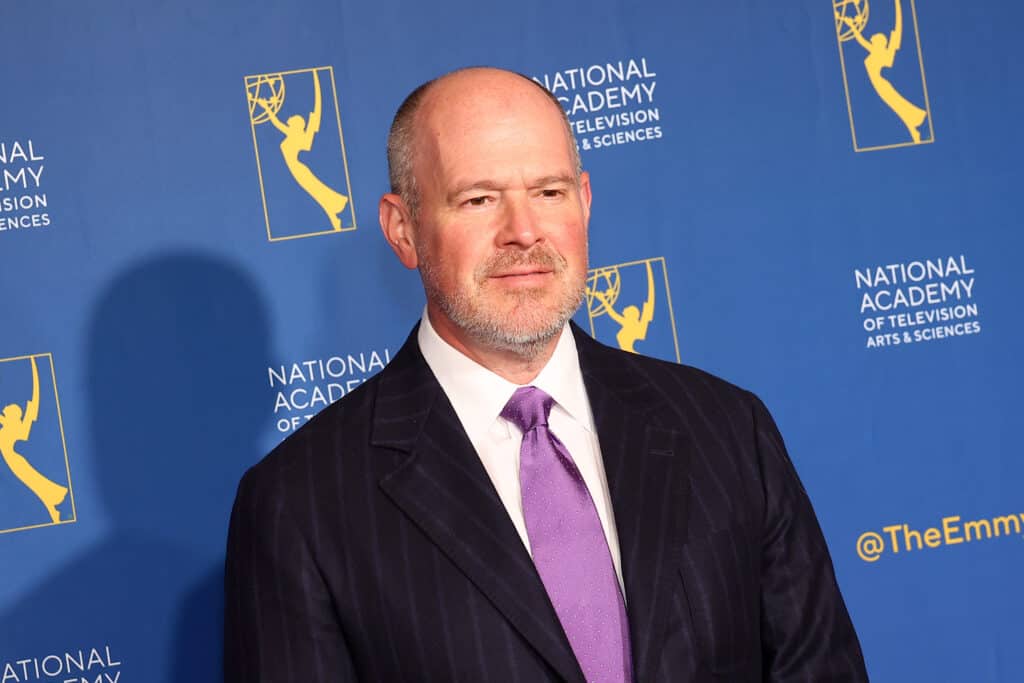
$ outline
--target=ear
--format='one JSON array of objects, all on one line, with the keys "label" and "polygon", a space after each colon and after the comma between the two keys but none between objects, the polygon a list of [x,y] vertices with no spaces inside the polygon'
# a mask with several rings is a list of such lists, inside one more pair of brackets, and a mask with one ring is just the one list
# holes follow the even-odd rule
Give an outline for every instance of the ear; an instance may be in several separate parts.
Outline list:
[{"label": "ear", "polygon": [[415,236],[412,222],[408,208],[400,196],[393,193],[386,193],[381,198],[379,204],[379,221],[385,238],[403,265],[410,269],[416,269],[418,262],[414,241]]},{"label": "ear", "polygon": [[579,193],[582,206],[585,224],[589,223],[590,210],[592,197],[589,176],[589,172],[582,171],[580,175],[579,184]]}]

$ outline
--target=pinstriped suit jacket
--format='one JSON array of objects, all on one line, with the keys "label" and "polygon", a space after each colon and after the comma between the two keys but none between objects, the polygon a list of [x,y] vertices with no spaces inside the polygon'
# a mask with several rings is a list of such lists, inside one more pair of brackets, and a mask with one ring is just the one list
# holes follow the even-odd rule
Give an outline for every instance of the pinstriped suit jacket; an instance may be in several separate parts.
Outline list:
[{"label": "pinstriped suit jacket", "polygon": [[[502,682],[583,681],[582,674],[529,556],[446,397],[420,353],[414,333],[384,371],[310,421],[243,476],[232,515],[226,566],[226,680],[230,683],[307,683],[357,681]],[[599,344],[573,326],[583,375],[597,426],[619,536],[636,681],[867,681],[859,644],[838,589],[824,539],[771,416],[755,396],[700,371],[615,350]]]}]

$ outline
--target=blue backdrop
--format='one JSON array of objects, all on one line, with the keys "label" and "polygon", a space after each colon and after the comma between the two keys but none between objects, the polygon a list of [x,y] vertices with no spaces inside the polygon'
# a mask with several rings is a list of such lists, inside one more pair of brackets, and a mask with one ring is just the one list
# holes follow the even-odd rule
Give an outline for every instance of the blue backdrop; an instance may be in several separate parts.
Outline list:
[{"label": "blue backdrop", "polygon": [[365,3],[337,0],[195,2],[10,0],[2,5],[4,106],[0,108],[0,453],[0,680],[20,681],[218,681],[222,563],[228,514],[240,473],[307,418],[382,368],[404,339],[424,305],[417,277],[399,266],[376,228],[376,201],[386,188],[385,139],[392,113],[415,84],[456,67],[487,63],[524,72],[551,88],[569,111],[593,186],[590,296],[576,321],[608,344],[633,344],[616,319],[629,305],[650,313],[647,334],[635,351],[700,366],[760,394],[772,409],[821,519],[873,681],[1024,681],[1023,466],[1017,437],[1021,423],[1020,210],[1021,96],[1020,4],[990,0],[795,0],[791,2],[524,2],[493,9],[462,1]]}]

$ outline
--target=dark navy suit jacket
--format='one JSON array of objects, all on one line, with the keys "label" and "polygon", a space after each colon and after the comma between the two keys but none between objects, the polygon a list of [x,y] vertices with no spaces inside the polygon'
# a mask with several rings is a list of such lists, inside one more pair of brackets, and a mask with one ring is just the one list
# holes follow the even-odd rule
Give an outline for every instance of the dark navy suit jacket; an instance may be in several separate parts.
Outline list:
[{"label": "dark navy suit jacket", "polygon": [[[385,370],[311,420],[243,476],[232,515],[226,566],[226,680],[230,683],[381,681],[498,682],[583,681],[582,674],[529,556],[447,398],[420,353],[414,333]],[[636,682],[867,681],[859,644],[838,589],[823,535],[770,415],[757,397],[696,369],[622,352],[599,344],[573,326],[581,368],[596,424],[619,537]]]}]

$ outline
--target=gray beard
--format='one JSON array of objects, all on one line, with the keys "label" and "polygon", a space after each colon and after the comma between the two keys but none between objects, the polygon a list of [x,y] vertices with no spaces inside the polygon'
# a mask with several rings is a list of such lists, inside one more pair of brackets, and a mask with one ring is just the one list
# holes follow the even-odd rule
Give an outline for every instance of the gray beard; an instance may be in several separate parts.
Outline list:
[{"label": "gray beard", "polygon": [[[585,281],[566,288],[552,310],[533,308],[543,292],[536,290],[525,290],[514,294],[516,307],[530,311],[522,324],[505,317],[500,311],[487,310],[475,297],[464,292],[444,293],[437,285],[436,271],[433,265],[420,258],[421,275],[426,294],[456,326],[484,348],[511,353],[527,360],[535,359],[560,332],[584,300]],[[565,271],[566,261],[552,251],[532,251],[526,252],[508,252],[498,255],[482,266],[474,274],[474,280],[479,284],[485,282],[489,273],[497,269],[518,265],[540,265],[552,267],[557,275]]]},{"label": "gray beard", "polygon": [[[581,286],[572,298],[566,297],[561,306],[551,313],[549,320],[540,321],[534,325],[514,326],[506,319],[495,316],[488,311],[478,310],[463,296],[450,297],[435,296],[434,300],[453,323],[485,348],[508,352],[525,359],[534,359],[545,349],[550,341],[560,334],[565,325],[582,302],[584,292]],[[530,306],[532,297],[530,292],[524,292],[518,306]]]}]

